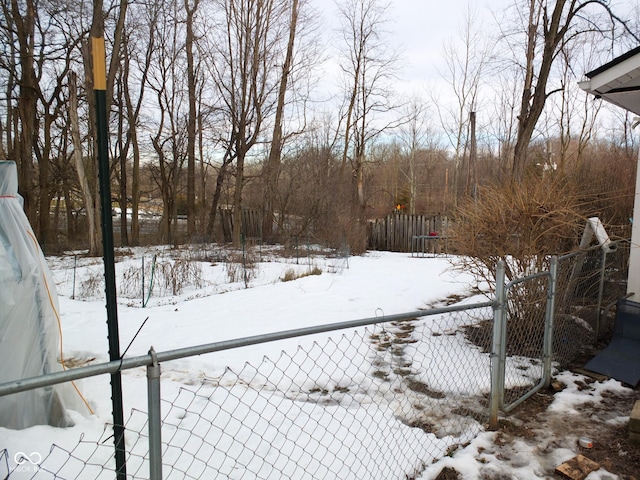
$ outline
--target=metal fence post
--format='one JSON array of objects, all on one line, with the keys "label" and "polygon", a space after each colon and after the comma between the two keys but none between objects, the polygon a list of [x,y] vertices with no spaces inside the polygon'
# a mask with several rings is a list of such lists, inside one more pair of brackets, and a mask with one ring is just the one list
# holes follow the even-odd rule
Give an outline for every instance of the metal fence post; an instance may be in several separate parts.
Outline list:
[{"label": "metal fence post", "polygon": [[493,430],[498,428],[498,412],[501,406],[504,395],[504,358],[503,354],[504,350],[503,345],[505,341],[504,336],[506,319],[505,312],[505,264],[502,259],[497,263],[496,274],[495,303],[494,310],[493,340],[492,345],[491,362],[491,387],[489,421],[489,428]]},{"label": "metal fence post", "polygon": [[545,317],[545,324],[543,346],[543,375],[542,379],[546,389],[550,384],[553,353],[553,337],[554,327],[555,305],[556,290],[558,274],[558,256],[551,257],[549,273],[550,274],[547,295],[547,301]]},{"label": "metal fence post", "polygon": [[161,428],[160,377],[161,371],[154,348],[150,347],[149,354],[152,358],[152,364],[147,366],[148,407],[148,423],[149,445],[149,462],[150,480],[162,480],[162,455]]},{"label": "metal fence post", "polygon": [[602,261],[600,278],[599,282],[598,299],[597,303],[595,332],[594,345],[598,343],[601,331],[601,314],[602,302],[606,272],[607,255],[608,253],[607,249],[602,248]]}]

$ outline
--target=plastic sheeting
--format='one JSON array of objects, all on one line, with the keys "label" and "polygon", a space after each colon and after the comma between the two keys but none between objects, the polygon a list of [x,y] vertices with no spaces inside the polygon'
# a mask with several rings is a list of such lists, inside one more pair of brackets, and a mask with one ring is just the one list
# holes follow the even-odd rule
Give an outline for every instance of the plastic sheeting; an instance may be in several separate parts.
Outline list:
[{"label": "plastic sheeting", "polygon": [[[59,310],[56,290],[42,252],[22,207],[22,199],[18,194],[17,168],[14,161],[0,161],[0,383],[31,377],[63,370],[58,358],[60,350]],[[70,426],[72,423],[67,412],[68,406],[79,405],[78,395],[69,384],[43,388],[0,397],[0,426],[15,429],[20,429],[35,425]]]}]

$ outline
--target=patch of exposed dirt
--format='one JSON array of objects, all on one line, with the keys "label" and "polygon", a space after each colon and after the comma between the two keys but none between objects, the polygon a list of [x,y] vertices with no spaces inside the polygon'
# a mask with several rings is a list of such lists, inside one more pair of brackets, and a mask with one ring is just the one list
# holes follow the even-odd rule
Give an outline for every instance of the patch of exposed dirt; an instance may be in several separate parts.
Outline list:
[{"label": "patch of exposed dirt", "polygon": [[[500,421],[498,431],[494,439],[496,458],[509,464],[521,461],[516,458],[508,458],[514,451],[515,442],[520,441],[532,446],[537,455],[548,459],[544,474],[544,479],[565,479],[556,472],[552,454],[554,450],[569,449],[593,460],[619,480],[640,480],[640,446],[629,441],[628,418],[635,402],[640,399],[640,387],[616,392],[606,391],[596,401],[580,404],[574,412],[548,410],[557,392],[552,389],[539,391]],[[394,328],[371,336],[371,340],[377,345],[378,350],[389,350],[396,361],[401,360],[406,343],[413,343],[412,335],[416,319],[403,322],[394,322]],[[492,322],[486,321],[462,327],[466,338],[485,352],[490,351]],[[442,394],[411,378],[411,362],[395,368],[394,373],[403,377],[406,385],[413,391],[435,399],[440,399]],[[566,368],[583,366],[607,340],[603,340],[600,344],[575,349],[562,365]],[[488,469],[481,472],[481,480],[511,480],[513,476]],[[453,468],[445,466],[435,479],[440,480],[456,480],[463,477]],[[586,377],[584,381],[575,382],[579,391],[587,396],[594,390],[596,380]],[[434,426],[427,421],[414,420],[406,424],[432,433]],[[593,442],[592,448],[584,448],[578,445],[579,437],[589,437]],[[374,373],[386,379],[389,374],[381,370]],[[458,298],[447,298],[443,304],[455,303]],[[515,348],[510,354],[523,354],[522,349]],[[419,478],[409,474],[406,479]],[[585,342],[575,342],[581,346]]]},{"label": "patch of exposed dirt", "polygon": [[[517,440],[534,446],[537,454],[543,457],[550,454],[556,449],[567,448],[592,460],[620,480],[640,480],[640,445],[629,442],[628,421],[624,418],[629,416],[635,402],[640,399],[640,388],[618,392],[604,392],[601,400],[585,403],[578,407],[576,412],[570,413],[563,411],[554,412],[548,410],[556,393],[553,389],[540,391],[522,404],[500,421],[498,430],[494,440],[496,458],[509,464],[513,460],[508,457],[515,451],[512,447]],[[456,480],[462,478],[458,471],[450,467],[445,467],[435,480]],[[482,473],[481,480],[492,480],[513,479],[510,475],[488,470]],[[567,479],[554,471],[557,465],[550,463],[544,474],[545,479]],[[577,382],[579,390],[589,396],[596,380],[588,379],[581,384]],[[593,440],[593,448],[584,448],[578,445],[578,439],[585,436]]]},{"label": "patch of exposed dirt", "polygon": [[[630,390],[620,393],[604,392],[602,401],[585,403],[577,407],[578,412],[571,414],[564,412],[549,412],[548,407],[553,401],[555,392],[551,389],[540,391],[518,407],[500,423],[500,428],[495,440],[497,445],[511,443],[516,437],[530,444],[538,445],[542,454],[555,448],[570,448],[574,445],[577,452],[589,458],[611,473],[617,475],[622,480],[638,480],[640,471],[640,446],[629,442],[628,422],[620,419],[629,416],[636,400],[640,400],[640,389]],[[579,438],[585,436],[593,440],[593,448],[582,448],[577,443]],[[589,379],[579,387],[587,396],[595,380]],[[549,472],[550,478],[564,478],[553,472]]]},{"label": "patch of exposed dirt", "polygon": [[437,301],[432,302],[426,305],[426,309],[438,308],[450,306],[459,303],[463,300],[472,296],[482,293],[479,289],[473,287],[470,291],[464,294],[451,294],[445,298]]},{"label": "patch of exposed dirt", "polygon": [[57,363],[63,364],[65,369],[68,368],[74,368],[86,366],[90,364],[96,360],[95,357],[87,358],[81,358],[69,357],[64,359],[62,363],[59,358]]},{"label": "patch of exposed dirt", "polygon": [[460,477],[458,473],[455,469],[449,467],[445,467],[436,478],[436,480],[458,480]]}]

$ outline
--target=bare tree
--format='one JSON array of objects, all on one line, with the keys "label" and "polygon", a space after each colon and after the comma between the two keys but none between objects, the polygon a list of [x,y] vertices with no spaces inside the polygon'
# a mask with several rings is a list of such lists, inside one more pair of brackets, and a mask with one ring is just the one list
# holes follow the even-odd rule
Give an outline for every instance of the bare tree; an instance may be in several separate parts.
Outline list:
[{"label": "bare tree", "polygon": [[554,120],[548,123],[556,126],[554,131],[550,132],[551,136],[557,136],[558,147],[556,149],[552,167],[564,172],[569,169],[578,168],[586,146],[595,134],[596,124],[602,103],[585,95],[576,82],[575,72],[588,70],[588,66],[594,62],[593,58],[598,56],[598,52],[601,48],[587,33],[571,45],[569,45],[560,52],[558,70],[562,90],[561,94],[550,98]]},{"label": "bare tree", "polygon": [[183,165],[186,159],[187,126],[183,120],[186,116],[185,105],[188,101],[184,87],[186,68],[182,54],[182,32],[180,27],[179,8],[178,0],[162,4],[157,16],[155,47],[152,53],[148,78],[149,87],[154,93],[155,107],[157,113],[151,142],[157,158],[151,169],[154,181],[160,190],[163,208],[160,228],[161,240],[169,242],[175,241],[173,224],[177,219],[178,204]]},{"label": "bare tree", "polygon": [[[73,151],[72,155],[79,180],[81,193],[84,201],[87,220],[89,226],[95,225],[95,216],[94,197],[91,191],[84,168],[82,142],[80,132],[80,123],[78,117],[77,82],[75,72],[70,72],[68,85],[69,91],[69,102],[68,111],[70,132],[72,139]],[[94,228],[89,228],[89,255],[96,255],[100,248],[99,241]]]},{"label": "bare tree", "polygon": [[[348,163],[352,177],[353,193],[352,216],[360,227],[364,227],[366,202],[364,185],[367,148],[373,140],[383,132],[402,123],[390,117],[391,111],[395,109],[391,84],[397,71],[397,54],[390,50],[385,35],[385,28],[389,20],[390,4],[375,0],[348,0],[343,4],[338,5],[339,15],[341,23],[342,53],[339,61],[344,80],[344,91],[345,99],[341,114],[341,129],[344,136],[341,169],[341,173],[345,174]],[[359,249],[364,248],[364,236],[359,234],[361,245],[351,245]]]},{"label": "bare tree", "polygon": [[[73,5],[45,2],[7,2],[2,3],[2,20],[0,28],[7,47],[0,63],[5,70],[7,94],[6,100],[7,126],[6,139],[9,153],[17,160],[20,179],[21,192],[25,198],[25,209],[41,242],[48,244],[55,238],[50,231],[50,206],[57,189],[52,180],[53,172],[63,170],[62,165],[66,152],[61,148],[65,143],[63,125],[67,117],[67,105],[66,90],[67,75],[78,54],[77,48],[86,30],[78,29],[76,24],[81,22]],[[11,105],[17,97],[17,105]],[[19,85],[19,90],[16,96],[15,91]]]},{"label": "bare tree", "polygon": [[283,25],[288,26],[288,0],[216,0],[221,16],[221,21],[219,25],[220,39],[214,44],[215,56],[210,63],[211,74],[222,105],[217,110],[222,122],[229,130],[219,138],[224,152],[223,169],[230,162],[235,161],[235,178],[233,222],[233,243],[240,246],[242,229],[241,216],[243,203],[242,195],[245,179],[245,162],[251,150],[258,142],[263,131],[266,119],[273,111],[277,100],[278,76],[272,66],[277,64],[283,44]]},{"label": "bare tree", "polygon": [[[129,17],[130,22],[125,31],[123,45],[124,51],[122,69],[124,103],[127,117],[128,128],[126,138],[127,145],[131,145],[133,158],[132,167],[131,204],[131,241],[132,245],[138,245],[140,241],[139,210],[141,193],[140,180],[141,147],[138,132],[140,127],[142,107],[148,82],[148,77],[156,44],[157,27],[158,17],[161,10],[157,2],[148,2],[139,5],[135,15]],[[132,82],[132,59],[139,76],[137,84]],[[143,42],[144,37],[148,40]],[[143,47],[138,50],[139,45]]]},{"label": "bare tree", "polygon": [[14,139],[17,133],[17,115],[12,99],[16,97],[18,67],[19,61],[17,43],[15,39],[15,30],[11,16],[8,2],[2,2],[2,20],[0,23],[0,43],[5,46],[3,53],[0,57],[0,77],[3,90],[2,95],[3,118],[0,121],[0,154],[2,159],[15,159],[16,156],[14,152],[16,147]]},{"label": "bare tree", "polygon": [[187,78],[188,98],[189,108],[187,120],[187,234],[190,239],[194,235],[196,222],[195,194],[196,130],[197,110],[196,106],[197,102],[196,94],[197,88],[196,80],[197,76],[194,55],[194,46],[195,40],[194,23],[200,0],[193,0],[192,5],[188,0],[184,0],[186,31],[185,47],[187,62]]},{"label": "bare tree", "polygon": [[[617,33],[614,27],[619,24],[626,31],[626,26],[615,14],[607,0],[559,0],[548,6],[545,0],[528,0],[513,7],[518,8],[527,13],[521,18],[524,35],[524,54],[518,49],[513,49],[519,58],[515,61],[522,70],[522,86],[517,119],[517,133],[512,166],[512,176],[515,181],[522,179],[527,161],[527,150],[537,124],[543,112],[547,99],[555,93],[563,90],[562,84],[558,82],[551,86],[552,69],[560,55],[571,43],[586,33],[595,31],[605,38]],[[505,38],[514,38],[511,34],[505,32]]]},{"label": "bare tree", "polygon": [[401,136],[406,156],[408,157],[408,168],[405,170],[401,170],[409,184],[409,214],[416,214],[416,200],[418,196],[418,161],[419,151],[425,147],[425,139],[427,132],[425,121],[427,110],[425,103],[418,97],[413,97],[407,107],[406,115],[407,123],[401,128]]},{"label": "bare tree", "polygon": [[208,216],[206,233],[207,233],[208,238],[213,238],[215,224],[215,220],[217,216],[217,210],[222,193],[224,183],[227,177],[230,166],[234,160],[234,157],[231,152],[226,151],[217,172],[215,189],[211,201],[211,205]]},{"label": "bare tree", "polygon": [[443,51],[446,69],[441,75],[449,85],[454,101],[449,105],[439,100],[440,94],[432,94],[432,100],[437,109],[441,125],[444,130],[452,149],[454,163],[452,185],[455,205],[463,183],[463,164],[470,147],[470,112],[477,111],[479,107],[479,97],[482,77],[491,58],[491,44],[482,27],[477,21],[478,16],[469,3],[465,13],[462,26],[459,33],[459,45],[452,40],[444,45]]},{"label": "bare tree", "polygon": [[33,153],[38,134],[37,115],[37,107],[40,90],[37,77],[36,52],[36,26],[38,22],[38,11],[35,0],[27,0],[20,2],[13,0],[6,0],[1,3],[5,22],[5,35],[10,42],[9,46],[12,57],[13,65],[16,69],[12,74],[10,86],[18,89],[18,100],[14,115],[10,119],[14,135],[12,139],[15,144],[10,146],[16,160],[19,180],[19,191],[24,200],[24,210],[31,223],[36,225],[36,206],[37,202],[34,184],[35,173],[33,161]]},{"label": "bare tree", "polygon": [[263,216],[262,233],[264,238],[270,238],[273,230],[274,216],[274,199],[276,192],[281,160],[281,154],[283,143],[283,119],[285,103],[285,99],[294,58],[294,51],[298,26],[299,0],[291,0],[289,30],[285,57],[282,66],[279,84],[273,131],[269,153],[263,169],[264,193]]}]

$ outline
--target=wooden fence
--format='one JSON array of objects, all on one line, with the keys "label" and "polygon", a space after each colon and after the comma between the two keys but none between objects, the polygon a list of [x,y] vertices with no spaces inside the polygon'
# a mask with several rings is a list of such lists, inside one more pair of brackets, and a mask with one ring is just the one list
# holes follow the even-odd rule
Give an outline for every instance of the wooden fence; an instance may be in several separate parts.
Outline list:
[{"label": "wooden fence", "polygon": [[[242,234],[246,240],[262,241],[262,215],[261,211],[254,209],[242,209]],[[228,208],[219,208],[220,217],[220,221],[224,239],[225,242],[232,242],[233,222],[233,210]]]},{"label": "wooden fence", "polygon": [[448,221],[447,217],[438,215],[434,216],[401,214],[391,214],[385,218],[369,222],[369,235],[368,248],[376,250],[394,251],[401,252],[412,252],[412,237],[417,236],[438,235],[442,237],[446,237],[448,226]]}]

